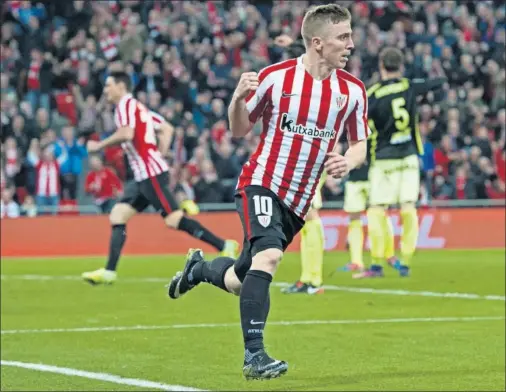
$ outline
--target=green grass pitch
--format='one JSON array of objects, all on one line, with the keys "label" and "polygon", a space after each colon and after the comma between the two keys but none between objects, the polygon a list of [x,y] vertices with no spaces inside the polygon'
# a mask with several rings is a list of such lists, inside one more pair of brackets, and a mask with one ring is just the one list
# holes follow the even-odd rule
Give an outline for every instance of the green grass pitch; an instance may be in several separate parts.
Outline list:
[{"label": "green grass pitch", "polygon": [[[310,390],[377,391],[384,390],[505,391],[505,251],[422,251],[415,257],[411,278],[399,278],[394,270],[386,270],[386,278],[356,281],[347,273],[330,274],[336,267],[346,263],[348,254],[341,252],[325,254],[325,284],[330,286],[322,296],[288,296],[280,293],[280,284],[294,282],[298,277],[300,268],[298,254],[286,254],[271,290],[271,311],[265,334],[266,346],[270,354],[289,363],[289,372],[280,379],[260,382],[242,380],[243,355],[238,299],[204,283],[188,295],[176,301],[169,300],[164,286],[185,261],[182,256],[148,257],[124,257],[119,267],[119,279],[115,285],[93,287],[79,280],[80,273],[103,266],[104,258],[47,259],[2,259],[1,264],[1,359],[112,375],[120,377],[209,390]],[[91,390],[150,390],[149,386],[129,385],[96,379],[9,366],[1,366],[1,390],[57,390],[68,391]],[[475,294],[469,296],[448,293]]]}]

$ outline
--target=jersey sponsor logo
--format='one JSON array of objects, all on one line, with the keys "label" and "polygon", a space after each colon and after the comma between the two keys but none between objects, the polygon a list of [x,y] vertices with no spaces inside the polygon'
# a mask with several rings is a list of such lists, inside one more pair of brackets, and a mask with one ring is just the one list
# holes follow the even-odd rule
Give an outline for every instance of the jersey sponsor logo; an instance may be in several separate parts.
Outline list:
[{"label": "jersey sponsor logo", "polygon": [[306,127],[300,124],[295,124],[294,120],[289,118],[287,113],[282,114],[280,126],[281,131],[286,132],[297,134],[305,136],[309,136],[314,138],[327,139],[332,139],[337,136],[337,132],[334,130],[321,130],[316,127],[312,128],[310,127]]}]

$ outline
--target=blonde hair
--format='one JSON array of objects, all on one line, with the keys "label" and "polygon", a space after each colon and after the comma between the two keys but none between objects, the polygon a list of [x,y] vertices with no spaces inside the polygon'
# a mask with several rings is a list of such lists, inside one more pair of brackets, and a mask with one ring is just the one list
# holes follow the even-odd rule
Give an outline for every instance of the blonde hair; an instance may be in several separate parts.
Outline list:
[{"label": "blonde hair", "polygon": [[329,4],[327,5],[321,5],[310,8],[306,13],[303,20],[301,32],[306,48],[309,47],[313,38],[321,34],[321,29],[327,24],[335,24],[352,19],[351,15],[347,8],[334,4]]}]

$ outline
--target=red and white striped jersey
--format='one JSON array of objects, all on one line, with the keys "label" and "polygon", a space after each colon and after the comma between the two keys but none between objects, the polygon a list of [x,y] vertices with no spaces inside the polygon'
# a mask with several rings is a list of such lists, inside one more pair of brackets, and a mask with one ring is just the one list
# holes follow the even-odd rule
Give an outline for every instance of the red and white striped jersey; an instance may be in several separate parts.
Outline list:
[{"label": "red and white striped jersey", "polygon": [[131,94],[127,94],[121,100],[116,107],[115,112],[115,123],[118,128],[123,127],[131,127],[134,131],[134,135],[133,140],[121,143],[121,145],[126,154],[135,179],[137,181],[141,181],[155,176],[168,171],[168,165],[158,148],[155,132],[164,121],[163,117],[156,113],[148,110],[143,104],[135,99]]},{"label": "red and white striped jersey", "polygon": [[112,59],[116,56],[118,55],[118,46],[120,42],[121,38],[118,34],[112,33],[105,37],[107,38],[101,39],[99,43],[103,53],[107,60],[111,60]]},{"label": "red and white striped jersey", "polygon": [[36,195],[39,196],[51,197],[58,196],[60,191],[60,165],[58,161],[54,160],[50,162],[39,161],[36,166],[37,176]]},{"label": "red and white striped jersey", "polygon": [[367,121],[367,99],[364,84],[358,79],[344,70],[336,70],[327,78],[320,81],[313,78],[305,69],[301,56],[266,67],[259,74],[259,88],[245,99],[251,122],[256,122],[261,116],[263,127],[259,145],[243,168],[237,187],[240,189],[250,185],[258,185],[272,190],[295,214],[304,219],[310,206],[322,172],[327,153],[333,151],[342,132],[346,128],[349,142],[367,139],[369,132]]},{"label": "red and white striped jersey", "polygon": [[36,184],[36,195],[39,196],[50,197],[59,196],[60,190],[60,170],[61,166],[68,158],[66,151],[62,148],[62,154],[57,158],[50,161],[41,160],[38,156],[30,152],[27,154],[27,159],[36,170],[37,175]]}]

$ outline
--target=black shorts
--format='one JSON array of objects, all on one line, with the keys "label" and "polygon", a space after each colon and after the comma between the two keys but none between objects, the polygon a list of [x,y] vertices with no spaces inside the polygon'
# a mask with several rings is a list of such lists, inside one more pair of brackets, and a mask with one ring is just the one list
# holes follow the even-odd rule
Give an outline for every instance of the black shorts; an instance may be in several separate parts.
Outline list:
[{"label": "black shorts", "polygon": [[169,189],[169,174],[166,172],[153,177],[143,180],[139,182],[135,181],[129,181],[125,187],[124,194],[119,203],[127,203],[140,213],[149,206],[152,206],[164,217],[168,215],[175,210],[179,209],[179,205],[172,194]]},{"label": "black shorts", "polygon": [[236,205],[240,217],[244,232],[244,242],[242,252],[234,267],[237,276],[242,282],[251,265],[252,259],[256,254],[264,250],[273,248],[285,251],[296,235],[304,225],[304,220],[299,217],[292,211],[269,189],[259,186],[250,186],[238,190],[235,197]]}]

